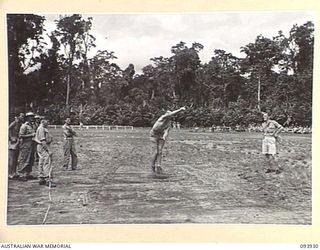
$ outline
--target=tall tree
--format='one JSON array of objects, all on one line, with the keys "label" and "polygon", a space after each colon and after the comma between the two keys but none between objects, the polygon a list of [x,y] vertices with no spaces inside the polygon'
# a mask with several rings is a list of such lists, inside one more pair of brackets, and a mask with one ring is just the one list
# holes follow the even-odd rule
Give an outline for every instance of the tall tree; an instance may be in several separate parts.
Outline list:
[{"label": "tall tree", "polygon": [[9,80],[9,98],[10,108],[12,109],[17,106],[26,105],[30,100],[30,88],[27,86],[24,72],[37,63],[43,48],[42,33],[44,29],[43,25],[44,17],[38,15],[28,14],[8,14],[7,17],[8,50]]},{"label": "tall tree", "polygon": [[90,49],[93,45],[94,40],[93,36],[89,34],[92,25],[91,20],[93,19],[84,20],[80,14],[76,14],[69,16],[60,16],[60,20],[56,20],[57,28],[54,34],[58,38],[60,43],[63,47],[63,52],[65,56],[67,65],[66,88],[66,105],[69,106],[70,84],[71,71],[75,60],[85,59],[85,63],[87,60],[87,54]]},{"label": "tall tree", "polygon": [[187,100],[192,92],[192,88],[196,83],[195,78],[196,80],[196,70],[200,67],[201,63],[198,53],[203,49],[203,45],[197,43],[193,43],[189,49],[184,42],[180,42],[180,43],[176,45],[171,48],[171,52],[174,53],[172,57],[174,66],[174,72],[177,78],[175,88],[178,95],[183,99]]},{"label": "tall tree", "polygon": [[208,80],[207,85],[210,86],[212,91],[215,98],[221,98],[222,108],[224,109],[228,108],[229,101],[236,101],[241,92],[241,82],[242,80],[240,74],[240,59],[234,56],[230,53],[227,53],[223,50],[215,50],[214,55],[211,60],[207,65],[206,72],[208,76]]},{"label": "tall tree", "polygon": [[268,88],[272,87],[272,82],[269,80],[272,75],[274,67],[278,63],[281,58],[281,50],[274,41],[261,35],[256,38],[255,43],[250,43],[242,48],[241,46],[241,51],[246,54],[246,58],[242,62],[242,69],[244,73],[248,80],[247,82],[248,90],[248,97],[252,99],[252,100],[256,100],[256,104],[259,111],[261,110],[261,103],[262,97],[265,101],[267,99],[267,95],[261,96],[262,93],[268,91]]},{"label": "tall tree", "polygon": [[306,124],[311,124],[312,118],[312,100],[313,70],[314,62],[313,64],[314,52],[314,24],[311,22],[307,22],[300,26],[294,25],[290,32],[289,41],[292,56],[293,74],[294,79],[293,80],[294,84],[293,88],[294,92],[294,103],[295,103],[293,112],[294,112],[297,119]]},{"label": "tall tree", "polygon": [[106,50],[102,51],[99,51],[94,57],[89,60],[90,70],[92,74],[91,83],[91,91],[93,91],[93,102],[98,104],[103,105],[116,102],[116,100],[119,100],[121,93],[121,88],[126,84],[123,78],[123,73],[119,66],[111,61],[116,58],[113,52],[109,52]]},{"label": "tall tree", "polygon": [[314,24],[311,22],[307,22],[300,26],[294,25],[290,32],[289,41],[290,50],[292,58],[293,66],[293,70],[296,72],[301,72],[312,69],[313,65],[314,40]]},{"label": "tall tree", "polygon": [[175,88],[176,80],[174,73],[173,62],[172,58],[168,58],[160,56],[161,57],[156,57],[149,59],[153,62],[154,66],[153,75],[153,90],[159,97],[159,95],[163,96],[167,96],[170,98],[176,98]]}]

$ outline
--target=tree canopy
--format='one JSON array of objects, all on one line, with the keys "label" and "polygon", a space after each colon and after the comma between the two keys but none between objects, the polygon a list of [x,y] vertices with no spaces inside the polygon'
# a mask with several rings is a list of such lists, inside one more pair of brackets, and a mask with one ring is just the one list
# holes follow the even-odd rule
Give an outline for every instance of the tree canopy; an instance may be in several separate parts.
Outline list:
[{"label": "tree canopy", "polygon": [[[81,121],[85,124],[109,124],[143,126],[150,126],[163,111],[183,105],[189,107],[183,116],[178,114],[177,120],[185,126],[246,125],[259,122],[259,111],[266,111],[282,122],[290,116],[297,125],[312,125],[312,92],[314,37],[314,26],[311,21],[301,25],[293,25],[287,37],[280,31],[275,37],[269,38],[259,34],[254,41],[239,48],[244,54],[244,58],[239,58],[224,50],[217,48],[212,52],[211,60],[205,64],[200,61],[199,52],[204,48],[202,44],[195,42],[189,46],[183,41],[171,46],[171,57],[156,56],[150,59],[150,64],[144,66],[141,73],[137,74],[133,62],[123,69],[114,62],[116,54],[104,47],[89,58],[89,51],[95,47],[95,38],[91,33],[93,18],[85,19],[79,14],[60,16],[52,33],[46,34],[44,28],[45,17],[28,14],[7,14],[9,82],[9,97],[10,115],[22,111],[33,111],[50,117],[52,123],[62,123],[65,117],[71,115],[77,122]],[[51,44],[46,44],[45,40],[49,40]]]}]

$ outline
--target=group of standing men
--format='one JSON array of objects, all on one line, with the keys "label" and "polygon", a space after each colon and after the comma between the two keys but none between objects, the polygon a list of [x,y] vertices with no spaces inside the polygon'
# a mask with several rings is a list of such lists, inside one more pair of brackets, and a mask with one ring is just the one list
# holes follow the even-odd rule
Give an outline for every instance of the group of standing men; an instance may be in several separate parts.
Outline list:
[{"label": "group of standing men", "polygon": [[[53,139],[48,129],[48,119],[44,118],[35,120],[35,115],[31,112],[25,114],[21,113],[9,126],[9,179],[17,179],[23,181],[39,178],[39,185],[55,186],[52,180],[52,157],[51,144]],[[151,168],[153,172],[162,173],[161,162],[163,148],[171,126],[171,122],[174,116],[182,111],[186,110],[184,106],[173,111],[168,111],[157,120],[150,131],[150,139],[154,144],[154,152],[152,157]],[[264,137],[262,143],[262,153],[265,155],[268,162],[268,166],[266,173],[274,172],[281,173],[281,167],[276,163],[275,156],[277,152],[276,145],[278,134],[284,128],[280,124],[273,120],[269,119],[269,115],[263,112],[263,121],[262,125],[264,133]],[[63,148],[63,168],[68,169],[70,157],[71,155],[71,170],[77,169],[77,156],[74,139],[76,133],[70,124],[71,119],[67,118],[63,127],[63,135],[64,139]],[[34,163],[35,157],[38,157],[38,177],[31,175],[32,169]]]},{"label": "group of standing men", "polygon": [[[39,179],[39,185],[46,185],[51,187],[55,187],[55,183],[53,182],[52,167],[52,159],[53,153],[51,148],[51,144],[54,139],[48,129],[48,119],[44,117],[40,117],[31,112],[25,114],[21,112],[9,126],[9,179],[23,181]],[[64,141],[63,146],[63,168],[68,170],[69,161],[71,155],[71,169],[74,170],[77,168],[77,155],[73,138],[76,134],[76,133],[70,124],[70,118],[67,118],[63,128]],[[38,176],[32,176],[34,161],[38,161]]]}]

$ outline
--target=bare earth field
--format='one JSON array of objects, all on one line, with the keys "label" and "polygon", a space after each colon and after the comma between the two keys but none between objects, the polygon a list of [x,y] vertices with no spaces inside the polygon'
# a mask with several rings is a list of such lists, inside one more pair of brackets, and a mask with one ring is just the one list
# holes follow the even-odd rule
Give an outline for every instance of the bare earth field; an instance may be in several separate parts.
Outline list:
[{"label": "bare earth field", "polygon": [[[55,179],[57,187],[52,189],[39,185],[37,180],[25,182],[8,181],[7,225],[41,225],[49,205],[49,189],[51,197],[50,209],[47,215],[46,224],[115,224],[173,223],[276,224],[311,224],[311,135],[282,135],[283,141],[279,148],[278,160],[284,170],[281,174],[265,173],[266,163],[260,152],[262,135],[258,133],[194,133],[184,130],[171,132],[164,150],[163,166],[166,176],[159,176],[152,175],[150,170],[151,150],[148,129],[141,129],[116,131],[94,130],[78,130],[77,145],[80,169],[75,171],[62,169],[62,129],[50,129],[54,137],[53,149],[55,153],[53,162]],[[83,197],[88,198],[85,204]]]}]

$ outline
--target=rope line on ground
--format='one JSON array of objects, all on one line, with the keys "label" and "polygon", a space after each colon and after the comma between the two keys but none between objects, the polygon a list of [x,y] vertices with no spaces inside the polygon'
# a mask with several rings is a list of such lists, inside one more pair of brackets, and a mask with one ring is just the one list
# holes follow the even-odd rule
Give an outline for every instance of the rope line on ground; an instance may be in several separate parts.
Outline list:
[{"label": "rope line on ground", "polygon": [[49,157],[49,163],[50,167],[49,172],[49,191],[48,195],[49,199],[49,204],[43,220],[42,224],[45,224],[47,220],[48,215],[51,207],[52,198],[51,197],[51,186],[52,188],[51,183],[52,185],[51,179],[52,169],[52,165],[51,154]]}]

